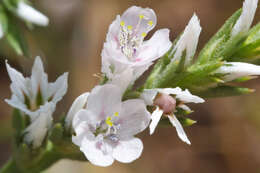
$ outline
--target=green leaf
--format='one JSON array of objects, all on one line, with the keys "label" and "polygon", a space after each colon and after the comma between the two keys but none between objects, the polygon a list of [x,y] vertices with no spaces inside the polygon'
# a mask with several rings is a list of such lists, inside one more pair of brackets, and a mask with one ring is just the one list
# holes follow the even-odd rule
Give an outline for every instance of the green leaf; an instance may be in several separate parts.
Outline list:
[{"label": "green leaf", "polygon": [[223,97],[233,96],[237,96],[245,94],[248,94],[254,92],[254,90],[252,89],[240,87],[232,86],[228,86],[222,85],[224,86],[218,86],[214,88],[209,88],[208,90],[197,93],[196,94],[202,97],[206,98]]},{"label": "green leaf", "polygon": [[55,143],[59,142],[63,141],[62,140],[64,129],[61,123],[56,123],[58,124],[55,124],[53,128],[51,130],[49,137],[50,140]]},{"label": "green leaf", "polygon": [[28,52],[28,47],[26,41],[21,32],[18,28],[17,25],[14,20],[9,20],[9,25],[8,34],[7,32],[6,37],[7,41],[11,47],[15,50],[18,55],[23,55],[27,57],[30,57],[29,50]]},{"label": "green leaf", "polygon": [[7,33],[8,29],[8,18],[6,14],[6,11],[5,11],[3,6],[1,4],[0,6],[0,22],[2,29],[3,27],[3,32],[6,33]]},{"label": "green leaf", "polygon": [[249,32],[248,36],[247,37],[243,42],[236,52],[234,53],[232,57],[232,61],[252,61],[252,59],[259,59],[260,51],[260,23],[257,24],[257,25],[252,28]]},{"label": "green leaf", "polygon": [[16,144],[18,145],[22,140],[21,138],[24,130],[26,126],[26,123],[25,116],[21,114],[21,113],[18,109],[14,109],[13,111],[12,118],[12,125],[14,129],[14,135]]},{"label": "green leaf", "polygon": [[220,29],[210,40],[204,47],[200,53],[198,57],[198,58],[197,62],[201,64],[207,63],[209,60],[213,60],[215,58],[223,57],[222,52],[226,45],[225,43],[230,39],[232,29],[239,17],[240,17],[242,10],[240,9],[231,16]]}]

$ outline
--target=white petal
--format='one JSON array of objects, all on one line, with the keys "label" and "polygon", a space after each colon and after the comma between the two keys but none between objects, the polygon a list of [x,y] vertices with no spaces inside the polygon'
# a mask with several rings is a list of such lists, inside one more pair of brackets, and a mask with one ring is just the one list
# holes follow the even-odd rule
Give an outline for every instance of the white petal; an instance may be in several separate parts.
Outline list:
[{"label": "white petal", "polygon": [[180,61],[181,57],[182,59],[182,54],[186,49],[186,53],[185,66],[190,64],[195,53],[197,46],[200,34],[202,29],[201,30],[200,22],[195,13],[191,19],[190,19],[189,23],[186,27],[183,33],[173,49],[171,53],[172,55],[174,52],[174,56],[172,60],[173,61]]},{"label": "white petal", "polygon": [[231,35],[234,36],[242,32],[247,32],[249,30],[254,18],[258,2],[258,0],[245,0],[243,4],[242,12],[239,18],[233,28],[232,31]]},{"label": "white petal", "polygon": [[114,124],[120,124],[120,129],[119,133],[120,139],[125,139],[133,136],[141,132],[145,129],[146,129],[150,121],[150,114],[146,109],[146,105],[145,105],[143,100],[139,99],[129,99],[131,100],[124,101],[122,105],[122,109],[121,112],[119,112],[118,120],[114,122],[116,123]]},{"label": "white petal", "polygon": [[[135,6],[133,6],[129,8],[122,14],[121,21],[124,21],[126,26],[132,25],[131,26],[134,28],[132,29],[138,33],[135,34],[140,35],[143,33],[147,33],[155,27],[157,21],[155,12],[152,9],[148,8],[143,8]],[[150,20],[151,22],[152,20],[152,24],[151,26],[148,24]],[[140,15],[143,15],[143,17],[140,21]]]},{"label": "white petal", "polygon": [[169,39],[169,29],[159,29],[161,30],[157,30],[151,38],[150,40],[145,41],[142,45],[140,49],[140,52],[136,58],[142,60],[137,64],[146,64],[155,60],[159,58],[165,54],[170,48],[172,45],[171,41]]},{"label": "white petal", "polygon": [[204,101],[205,100],[197,96],[191,94],[187,89],[183,91],[182,90],[181,88],[177,87],[175,88],[171,88],[157,89],[160,93],[169,94],[175,95],[176,98],[186,103],[191,103],[189,102],[196,103],[203,103]]},{"label": "white petal", "polygon": [[113,76],[113,78],[109,81],[106,83],[111,84],[118,86],[121,90],[124,93],[129,86],[133,84],[133,70],[130,68],[128,68],[124,70],[121,74],[117,74]]},{"label": "white petal", "polygon": [[35,120],[32,120],[31,124],[25,129],[24,134],[25,132],[25,136],[24,140],[28,143],[32,143],[33,144],[33,148],[37,148],[40,147],[45,137],[48,130],[51,126],[52,122],[52,115],[55,109],[54,110],[54,105],[50,104],[46,104],[45,106],[41,107],[41,111],[38,116]]},{"label": "white petal", "polygon": [[230,62],[226,63],[218,69],[215,73],[219,73],[226,74],[226,76],[224,76],[224,79],[226,82],[234,80],[234,79],[246,76],[255,75],[260,75],[260,66],[252,64],[239,62]]},{"label": "white petal", "polygon": [[171,123],[176,129],[178,135],[181,140],[190,145],[191,144],[188,138],[187,137],[187,136],[182,126],[176,117],[177,116],[171,115],[173,116],[168,116],[169,119]]},{"label": "white petal", "polygon": [[113,157],[118,161],[124,163],[129,163],[135,160],[140,157],[143,149],[143,145],[141,140],[137,138],[132,138],[132,139],[124,141],[120,141],[116,147],[114,148],[113,153]]},{"label": "white petal", "polygon": [[50,83],[49,88],[48,97],[53,97],[53,99],[51,101],[55,103],[55,104],[61,100],[66,93],[67,92],[68,84],[68,74],[67,72],[65,73],[58,78],[54,83]]},{"label": "white petal", "polygon": [[155,129],[157,126],[163,114],[163,111],[159,109],[159,107],[156,108],[156,109],[152,114],[151,118],[152,120],[149,127],[150,131],[150,135],[152,135],[154,133]]},{"label": "white petal", "polygon": [[89,95],[88,91],[87,93],[85,93],[76,98],[71,107],[68,113],[67,114],[65,121],[65,125],[67,129],[70,129],[72,124],[72,121],[74,117],[77,112],[85,107],[86,107],[87,99]]},{"label": "white petal", "polygon": [[140,97],[141,98],[144,100],[147,105],[153,105],[153,102],[158,92],[158,90],[156,89],[145,89],[142,93]]},{"label": "white petal", "polygon": [[87,122],[87,124],[92,125],[95,127],[95,126],[98,122],[97,118],[98,118],[96,114],[95,114],[89,110],[82,109],[78,111],[75,115],[73,119],[73,120],[72,124],[75,131],[77,131],[78,126],[83,122]]},{"label": "white petal", "polygon": [[187,105],[181,104],[183,105],[178,105],[178,107],[186,111],[191,112],[191,110]]},{"label": "white petal", "polygon": [[75,130],[76,135],[74,136],[72,136],[72,142],[76,145],[81,146],[82,144],[82,142],[84,138],[88,138],[90,140],[94,140],[95,138],[95,137],[90,128],[89,124],[85,121],[82,121],[77,123],[78,124],[74,130]]},{"label": "white petal", "polygon": [[43,64],[40,57],[36,57],[34,63],[34,64],[32,68],[31,81],[31,85],[32,89],[33,99],[36,99],[36,97],[39,91],[40,91],[45,102],[45,100],[47,100],[48,82],[48,77],[44,70]]},{"label": "white petal", "polygon": [[19,17],[29,22],[42,26],[47,26],[49,22],[49,19],[44,15],[27,4],[22,1],[19,1],[18,3],[17,10],[16,12]]},{"label": "white petal", "polygon": [[8,64],[6,60],[6,65],[7,71],[12,82],[12,87],[11,87],[13,94],[17,95],[19,98],[19,99],[24,101],[24,94],[29,95],[29,93],[26,86],[26,80],[21,73],[17,71]]},{"label": "white petal", "polygon": [[87,109],[96,114],[98,119],[103,120],[105,119],[105,117],[113,115],[116,112],[120,112],[121,103],[122,95],[120,88],[114,85],[108,84],[107,84],[100,86],[96,86],[90,93],[87,104]]},{"label": "white petal", "polygon": [[[111,153],[104,153],[101,149],[97,147],[97,142],[99,141],[94,140],[90,140],[86,138],[84,138],[81,145],[80,149],[84,154],[89,161],[93,164],[99,166],[104,166],[102,167],[109,166],[114,162],[114,158],[113,158]],[[109,148],[110,146],[108,144],[104,143],[102,144],[101,144],[103,148]]]}]

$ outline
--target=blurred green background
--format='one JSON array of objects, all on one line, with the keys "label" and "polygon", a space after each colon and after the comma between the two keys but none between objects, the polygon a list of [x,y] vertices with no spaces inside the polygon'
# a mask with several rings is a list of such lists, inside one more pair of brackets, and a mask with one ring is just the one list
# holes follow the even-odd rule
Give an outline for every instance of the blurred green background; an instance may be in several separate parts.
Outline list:
[{"label": "blurred green background", "polygon": [[[98,78],[92,75],[100,72],[101,59],[100,54],[108,27],[117,14],[121,14],[124,10],[133,5],[153,8],[157,14],[158,24],[155,29],[164,28],[170,28],[172,41],[183,30],[194,12],[199,16],[203,30],[200,38],[199,49],[204,45],[209,38],[213,35],[229,16],[242,6],[242,0],[134,0],[39,0],[34,2],[34,6],[50,18],[50,25],[45,28],[36,27],[31,33],[28,29],[25,33],[28,40],[33,57],[39,55],[43,58],[50,81],[54,81],[56,77],[64,72],[69,70],[69,90],[66,96],[58,105],[57,114],[66,113],[74,99],[83,92],[88,91],[97,84]],[[177,136],[174,128],[159,128],[152,137],[146,132],[140,135],[144,143],[144,151],[140,159],[130,164],[116,163],[107,168],[100,168],[85,162],[79,162],[64,160],[50,168],[46,173],[75,173],[92,172],[101,173],[105,172],[122,173],[142,173],[146,172],[155,173],[220,173],[255,173],[260,172],[260,87],[260,79],[249,81],[246,86],[256,89],[255,93],[248,95],[236,97],[212,99],[203,104],[192,106],[196,113],[190,114],[198,123],[185,129],[192,143],[191,147],[180,141]],[[12,134],[11,123],[11,108],[3,100],[11,96],[9,88],[10,81],[7,74],[4,62],[7,58],[9,63],[25,74],[29,76],[33,59],[16,56],[14,52],[6,46],[5,41],[0,41],[0,166],[7,160],[11,152],[11,138]],[[255,23],[260,20],[260,10],[259,8],[255,18]]]}]

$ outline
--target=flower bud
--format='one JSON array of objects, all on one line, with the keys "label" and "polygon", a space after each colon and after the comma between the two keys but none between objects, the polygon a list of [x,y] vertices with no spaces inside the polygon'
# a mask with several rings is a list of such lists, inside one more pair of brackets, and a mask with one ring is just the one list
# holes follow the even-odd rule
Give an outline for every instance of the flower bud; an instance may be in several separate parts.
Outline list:
[{"label": "flower bud", "polygon": [[163,109],[164,114],[170,114],[175,111],[176,105],[176,100],[171,96],[167,94],[161,93],[159,94],[158,94],[154,101],[154,105],[160,106],[159,107],[162,111]]}]

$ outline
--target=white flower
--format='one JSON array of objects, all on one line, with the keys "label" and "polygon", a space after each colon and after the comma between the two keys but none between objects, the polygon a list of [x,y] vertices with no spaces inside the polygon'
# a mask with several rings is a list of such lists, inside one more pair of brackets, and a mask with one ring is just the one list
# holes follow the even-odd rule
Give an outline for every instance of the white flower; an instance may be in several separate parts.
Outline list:
[{"label": "white flower", "polygon": [[214,73],[218,73],[225,74],[225,75],[223,78],[224,81],[227,82],[231,81],[238,78],[243,77],[249,76],[260,75],[260,66],[252,64],[239,62],[226,62],[226,63],[214,72]]},{"label": "white flower", "polygon": [[148,69],[151,64],[157,59],[166,53],[172,45],[169,39],[169,29],[163,29],[156,31],[150,40],[144,41],[144,39],[148,33],[150,31],[155,27],[156,23],[156,16],[153,10],[148,8],[144,8],[133,6],[126,10],[120,18],[119,14],[110,26],[109,29],[102,53],[102,71],[110,80],[115,74],[119,74],[127,68],[129,67],[133,68],[133,72],[134,76],[133,80],[137,79],[144,71]]},{"label": "white flower", "polygon": [[37,25],[43,26],[47,26],[49,22],[49,19],[44,15],[38,11],[34,9],[34,8],[22,1],[19,1],[17,6],[16,13],[19,17],[26,21],[33,23]]},{"label": "white flower", "polygon": [[251,25],[253,21],[257,6],[258,2],[258,0],[245,0],[245,2],[243,4],[242,12],[239,18],[233,28],[232,31],[231,35],[234,36],[242,32],[247,32],[249,30]]},{"label": "white flower", "polygon": [[192,18],[190,20],[179,40],[177,42],[170,54],[171,57],[174,54],[172,61],[180,61],[185,50],[186,54],[184,65],[186,66],[190,64],[195,53],[197,46],[200,34],[202,29],[200,25],[200,22],[195,13]]},{"label": "white flower", "polygon": [[73,119],[76,114],[79,110],[84,109],[86,107],[87,99],[89,95],[89,93],[87,92],[83,94],[76,98],[71,107],[68,113],[67,114],[65,121],[65,127],[68,129],[70,129],[72,124]]},{"label": "white flower", "polygon": [[36,57],[32,70],[31,78],[24,78],[22,74],[13,68],[6,62],[7,71],[12,82],[10,86],[12,92],[12,96],[10,100],[8,99],[4,100],[10,105],[18,109],[23,112],[30,117],[31,124],[25,131],[28,136],[24,137],[28,141],[33,141],[34,145],[36,148],[43,138],[44,134],[46,128],[50,126],[52,122],[50,117],[54,111],[56,106],[57,102],[60,101],[67,91],[67,85],[68,73],[65,73],[61,76],[53,83],[48,83],[48,76],[44,71],[42,62],[40,58]]},{"label": "white flower", "polygon": [[143,149],[143,145],[140,139],[133,136],[143,131],[148,126],[150,119],[150,114],[146,109],[146,105],[142,99],[132,99],[122,102],[122,93],[120,87],[110,84],[106,84],[102,86],[96,86],[89,95],[86,108],[79,111],[75,116],[72,124],[76,134],[72,139],[74,144],[78,145],[89,161],[93,164],[100,166],[109,166],[116,160],[124,163],[128,163],[133,161],[140,157]]},{"label": "white flower", "polygon": [[[177,107],[187,111],[190,111],[189,107],[188,107],[183,103],[201,103],[205,101],[201,98],[197,96],[191,94],[187,89],[183,92],[181,88],[177,87],[178,88],[152,89],[145,89],[141,96],[141,98],[143,98],[147,105],[154,105],[156,106],[156,110],[152,113],[152,121],[149,127],[150,129],[150,134],[153,134],[155,129],[157,126],[163,114],[167,114],[166,115],[169,119],[172,125],[176,128],[178,136],[179,136],[181,140],[182,140],[188,144],[190,144],[190,142],[186,135],[182,126],[174,114],[175,108]],[[176,100],[180,102],[180,105],[175,105],[177,104]]]}]

